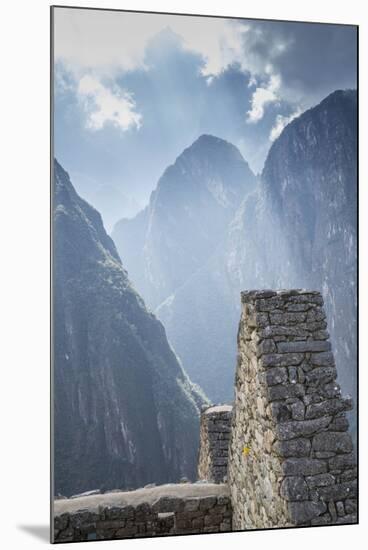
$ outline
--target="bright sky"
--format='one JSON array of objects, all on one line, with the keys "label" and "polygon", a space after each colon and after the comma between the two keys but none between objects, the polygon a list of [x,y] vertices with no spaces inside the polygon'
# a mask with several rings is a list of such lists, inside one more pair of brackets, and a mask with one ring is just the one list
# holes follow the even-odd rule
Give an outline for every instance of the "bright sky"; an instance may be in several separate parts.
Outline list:
[{"label": "bright sky", "polygon": [[70,174],[79,192],[101,211],[108,229],[121,215],[130,215],[146,203],[162,172],[193,141],[202,133],[211,133],[235,143],[255,172],[260,172],[269,148],[288,122],[338,88],[356,87],[356,29],[351,26],[275,22],[63,8],[55,8],[54,15],[55,86],[55,155]]}]

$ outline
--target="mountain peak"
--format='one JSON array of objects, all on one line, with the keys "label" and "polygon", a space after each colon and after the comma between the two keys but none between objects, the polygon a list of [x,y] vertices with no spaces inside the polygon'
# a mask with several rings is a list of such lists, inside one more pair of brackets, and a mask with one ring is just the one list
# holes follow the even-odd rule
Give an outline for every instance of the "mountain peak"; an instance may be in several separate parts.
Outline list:
[{"label": "mountain peak", "polygon": [[[68,219],[68,224],[72,227],[83,227],[83,231],[81,231],[81,237],[85,251],[89,251],[93,253],[98,252],[101,258],[108,258],[111,260],[121,262],[115,246],[111,238],[106,234],[100,213],[86,201],[79,196],[72,183],[69,174],[60,164],[55,158],[54,160],[54,193],[53,198],[55,213],[55,218],[63,218]],[[83,254],[86,260],[87,254]]]},{"label": "mountain peak", "polygon": [[209,134],[201,134],[190,146],[186,148],[178,158],[180,158],[189,154],[213,155],[215,156],[219,154],[224,155],[231,155],[236,160],[240,160],[247,164],[245,160],[236,146],[222,138]]},{"label": "mountain peak", "polygon": [[193,143],[193,145],[197,143],[201,143],[224,144],[229,144],[229,142],[228,142],[222,138],[209,134],[204,133],[199,136]]},{"label": "mountain peak", "polygon": [[357,99],[357,90],[355,89],[338,89],[331,93],[323,99],[319,105],[323,105],[329,103],[343,101],[356,101]]},{"label": "mountain peak", "polygon": [[129,272],[133,278],[138,289],[144,296],[149,305],[154,308],[167,298],[195,272],[202,263],[212,255],[221,242],[234,213],[245,196],[255,188],[257,180],[237,148],[230,143],[213,135],[203,134],[177,158],[175,162],[165,170],[152,194],[148,208],[133,220],[115,228],[113,235],[114,240]]},{"label": "mountain peak", "polygon": [[346,153],[344,143],[348,143],[356,148],[357,132],[357,90],[347,89],[345,90],[336,90],[323,99],[320,103],[312,107],[288,124],[271,146],[262,172],[264,181],[273,181],[272,173],[275,168],[275,164],[279,165],[281,171],[287,168],[284,158],[288,158],[289,169],[292,161],[296,173],[300,174],[303,169],[307,169],[311,166],[334,164],[337,152],[330,145],[334,142],[340,144],[338,153],[342,158]]}]

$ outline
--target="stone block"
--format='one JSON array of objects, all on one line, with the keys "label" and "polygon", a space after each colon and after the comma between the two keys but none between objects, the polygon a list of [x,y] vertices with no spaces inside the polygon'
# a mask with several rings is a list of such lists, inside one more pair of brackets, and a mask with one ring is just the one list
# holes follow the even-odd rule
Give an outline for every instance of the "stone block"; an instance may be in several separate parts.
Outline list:
[{"label": "stone block", "polygon": [[307,439],[300,438],[288,440],[275,442],[273,447],[276,453],[282,457],[304,457],[309,456],[311,447],[311,442]]},{"label": "stone block", "polygon": [[230,497],[228,496],[223,495],[219,495],[217,498],[217,504],[220,506],[225,506],[230,507],[231,503]]},{"label": "stone block", "polygon": [[190,512],[197,511],[199,510],[200,498],[201,497],[196,497],[192,498],[188,498],[185,500],[184,507],[184,512]]},{"label": "stone block", "polygon": [[278,353],[289,353],[318,352],[331,351],[331,345],[329,341],[323,340],[319,341],[315,340],[306,340],[304,341],[299,341],[281,342],[277,344],[277,349]]},{"label": "stone block", "polygon": [[249,316],[248,321],[248,325],[250,328],[263,327],[267,326],[267,325],[269,321],[268,314],[266,313],[261,313],[257,312]]},{"label": "stone block", "polygon": [[272,339],[265,339],[259,343],[258,346],[257,351],[257,355],[258,357],[264,354],[271,354],[276,351],[276,345]]},{"label": "stone block", "polygon": [[212,463],[214,467],[219,466],[227,466],[228,460],[228,458],[226,457],[214,457]]},{"label": "stone block", "polygon": [[355,499],[349,498],[345,500],[345,510],[347,514],[353,514],[357,512],[357,500]]},{"label": "stone block", "polygon": [[255,301],[255,307],[256,311],[267,312],[273,311],[275,309],[282,307],[284,303],[282,298],[278,296],[273,296],[275,297],[264,298],[260,298]]},{"label": "stone block", "polygon": [[248,304],[253,302],[258,299],[267,298],[277,296],[277,292],[271,289],[261,289],[257,290],[256,289],[252,290],[249,290],[241,291],[241,302],[244,304]]},{"label": "stone block", "polygon": [[310,476],[319,474],[327,472],[327,462],[321,460],[310,458],[287,458],[283,463],[283,471],[286,476]]},{"label": "stone block", "polygon": [[155,512],[174,512],[183,510],[184,506],[184,503],[182,499],[175,497],[169,497],[165,496],[158,499],[152,504],[152,510]]},{"label": "stone block", "polygon": [[303,402],[299,400],[290,405],[292,418],[294,420],[303,420],[305,416],[305,406]]},{"label": "stone block", "polygon": [[270,313],[269,316],[271,324],[284,326],[285,325],[294,325],[299,323],[303,323],[307,318],[308,313],[298,312],[280,312],[276,313]]},{"label": "stone block", "polygon": [[313,305],[307,302],[303,302],[305,303],[287,303],[286,306],[286,310],[290,312],[305,312],[312,308],[313,306]]},{"label": "stone block", "polygon": [[325,313],[322,307],[317,307],[307,312],[307,323],[310,322],[316,322],[323,321],[326,317]]},{"label": "stone block", "polygon": [[218,422],[208,421],[208,431],[225,433],[230,433],[231,429],[231,428],[228,423],[222,422]]},{"label": "stone block", "polygon": [[282,481],[280,489],[280,493],[282,497],[289,501],[301,501],[308,500],[309,496],[309,491],[308,486],[303,477],[299,476],[290,476],[292,477],[287,477]]},{"label": "stone block", "polygon": [[357,481],[349,481],[332,485],[326,487],[322,487],[318,489],[318,493],[320,497],[323,501],[334,501],[343,500],[347,498],[357,498]]},{"label": "stone block", "polygon": [[275,367],[273,368],[269,368],[266,373],[266,381],[269,386],[271,386],[284,383],[288,380],[288,373],[285,367]]},{"label": "stone block", "polygon": [[260,360],[263,367],[276,367],[295,366],[299,365],[302,361],[304,357],[302,353],[287,353],[283,354],[264,354]]},{"label": "stone block", "polygon": [[319,340],[328,339],[329,337],[330,336],[328,331],[321,329],[323,330],[318,330],[313,332],[313,337],[315,340]]},{"label": "stone block", "polygon": [[352,451],[353,447],[351,438],[350,434],[343,432],[327,432],[322,434],[318,434],[314,436],[312,446],[315,451],[332,451],[338,453],[348,453]]},{"label": "stone block", "polygon": [[317,292],[309,293],[304,293],[298,292],[294,295],[292,295],[288,296],[287,301],[290,303],[306,303],[318,305],[323,305],[323,300],[321,295]]},{"label": "stone block", "polygon": [[268,389],[269,400],[271,401],[290,399],[288,398],[303,397],[304,395],[304,389],[303,385],[299,384],[281,384],[274,386],[270,386]]},{"label": "stone block", "polygon": [[197,517],[192,520],[191,524],[193,528],[198,530],[198,531],[203,528],[204,524],[204,517]]},{"label": "stone block", "polygon": [[278,430],[278,439],[283,440],[292,439],[297,437],[310,436],[327,428],[331,420],[331,417],[321,417],[323,418],[312,419],[314,420],[293,421],[280,423],[277,428]]},{"label": "stone block", "polygon": [[204,525],[207,526],[215,526],[219,527],[221,523],[223,518],[221,514],[209,514],[204,517]]},{"label": "stone block", "polygon": [[337,372],[335,366],[328,366],[326,367],[318,367],[314,368],[305,374],[305,379],[308,384],[313,383],[325,384],[326,383],[335,380],[337,377]]},{"label": "stone block", "polygon": [[327,510],[327,505],[323,502],[316,502],[306,501],[304,502],[290,502],[289,507],[291,518],[294,524],[297,525],[305,524],[316,518],[322,514]]},{"label": "stone block", "polygon": [[340,481],[346,481],[353,480],[357,479],[357,469],[355,466],[355,468],[344,470],[340,475]]},{"label": "stone block", "polygon": [[331,458],[337,455],[336,454],[335,452],[327,452],[317,451],[313,451],[313,454],[315,458],[323,459],[330,458]]},{"label": "stone block", "polygon": [[329,473],[325,473],[306,477],[306,481],[309,487],[312,488],[329,486],[335,483],[336,480],[334,476]]},{"label": "stone block", "polygon": [[329,469],[332,471],[338,471],[351,468],[355,466],[356,465],[356,461],[355,457],[353,453],[346,453],[348,454],[344,454],[330,458],[329,463]]},{"label": "stone block", "polygon": [[349,423],[346,417],[344,416],[339,416],[334,418],[329,427],[332,431],[347,431],[349,427]]},{"label": "stone block", "polygon": [[262,338],[273,338],[274,340],[278,337],[298,337],[307,338],[310,333],[304,328],[299,325],[293,326],[268,325],[258,331],[259,337]]},{"label": "stone block", "polygon": [[148,516],[152,514],[151,510],[151,506],[146,502],[145,502],[138,504],[135,509],[135,512],[136,516],[140,516],[144,517]]},{"label": "stone block", "polygon": [[217,502],[217,500],[216,496],[209,496],[205,497],[202,497],[200,501],[199,508],[200,510],[204,510],[205,511],[209,510],[215,506]]},{"label": "stone block", "polygon": [[185,531],[191,528],[192,526],[192,520],[191,520],[188,518],[181,518],[177,519],[176,520],[175,525],[176,529]]},{"label": "stone block", "polygon": [[122,519],[133,518],[135,514],[135,510],[133,506],[129,505],[128,506],[120,507],[106,507],[104,510],[104,515],[106,519],[112,519],[110,520],[118,519]]},{"label": "stone block", "polygon": [[278,402],[277,401],[271,403],[271,410],[273,418],[278,422],[284,422],[288,420],[291,420],[292,416],[291,415],[291,406],[286,403],[282,401]]},{"label": "stone block", "polygon": [[352,403],[350,399],[330,399],[321,402],[309,405],[306,410],[306,419],[310,419],[328,415],[334,415],[340,412],[346,411],[352,409]]},{"label": "stone block", "polygon": [[335,366],[335,363],[333,353],[330,351],[324,351],[326,352],[316,353],[311,353],[310,359],[310,363],[315,366],[324,366],[328,367]]},{"label": "stone block", "polygon": [[60,531],[61,531],[67,528],[69,521],[69,515],[68,513],[64,513],[62,514],[54,517],[54,529]]}]

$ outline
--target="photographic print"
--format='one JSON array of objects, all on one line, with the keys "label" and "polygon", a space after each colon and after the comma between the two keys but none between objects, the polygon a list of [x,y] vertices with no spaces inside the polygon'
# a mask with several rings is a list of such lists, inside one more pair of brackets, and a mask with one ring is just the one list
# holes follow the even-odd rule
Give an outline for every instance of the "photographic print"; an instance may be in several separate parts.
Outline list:
[{"label": "photographic print", "polygon": [[52,120],[52,413],[51,511],[52,543],[350,524],[358,523],[357,466],[357,203],[358,199],[357,116],[357,64],[358,26],[350,25],[170,14],[55,6],[51,8]]}]

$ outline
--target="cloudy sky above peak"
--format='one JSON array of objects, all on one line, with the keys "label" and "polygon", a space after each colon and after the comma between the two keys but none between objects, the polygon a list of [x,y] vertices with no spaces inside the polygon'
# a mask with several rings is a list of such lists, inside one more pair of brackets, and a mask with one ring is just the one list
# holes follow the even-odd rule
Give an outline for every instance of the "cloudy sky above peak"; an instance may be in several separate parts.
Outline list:
[{"label": "cloudy sky above peak", "polygon": [[261,172],[269,148],[287,123],[336,89],[356,87],[356,28],[348,26],[263,21],[60,8],[54,8],[54,45],[55,155],[69,173],[80,194],[100,210],[108,230],[121,217],[133,214],[146,203],[164,169],[202,133],[210,133],[231,141],[238,147],[255,173]]}]

